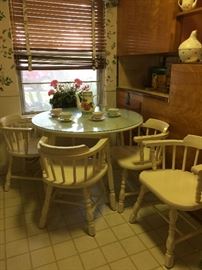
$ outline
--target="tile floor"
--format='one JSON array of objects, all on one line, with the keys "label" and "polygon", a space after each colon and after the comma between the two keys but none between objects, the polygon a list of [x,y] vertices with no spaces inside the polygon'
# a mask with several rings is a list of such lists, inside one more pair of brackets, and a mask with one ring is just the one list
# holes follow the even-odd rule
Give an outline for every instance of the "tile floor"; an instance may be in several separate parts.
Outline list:
[{"label": "tile floor", "polygon": [[[139,219],[139,223],[135,224],[129,224],[128,219],[131,208],[130,203],[123,213],[123,215],[111,210],[104,204],[100,205],[96,215],[96,237],[89,237],[85,232],[85,224],[82,210],[81,209],[64,205],[54,205],[50,212],[47,228],[42,230],[37,227],[43,196],[43,191],[42,184],[38,182],[25,182],[19,181],[13,183],[9,192],[4,192],[1,182],[0,189],[0,270],[27,270],[31,269],[44,270],[134,270],[158,270],[163,269],[163,261],[164,243],[167,233],[167,224],[154,213],[151,207],[147,207],[142,211]],[[176,257],[175,270],[200,269],[200,262],[202,258],[202,235],[178,245],[176,249]]]}]

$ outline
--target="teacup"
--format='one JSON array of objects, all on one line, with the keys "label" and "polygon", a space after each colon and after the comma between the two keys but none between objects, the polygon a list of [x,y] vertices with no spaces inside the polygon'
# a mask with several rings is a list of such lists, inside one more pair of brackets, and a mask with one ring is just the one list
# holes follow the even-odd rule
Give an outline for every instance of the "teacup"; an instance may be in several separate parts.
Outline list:
[{"label": "teacup", "polygon": [[70,112],[61,112],[60,115],[60,119],[65,121],[69,121],[71,119],[72,115],[72,113]]},{"label": "teacup", "polygon": [[94,120],[98,120],[103,118],[104,114],[104,112],[100,111],[96,111],[92,113],[92,117]]},{"label": "teacup", "polygon": [[109,108],[108,110],[108,114],[110,117],[114,117],[119,115],[119,113],[120,113],[118,108]]},{"label": "teacup", "polygon": [[51,115],[55,117],[59,117],[61,112],[62,112],[62,108],[53,108],[55,109],[51,109]]}]

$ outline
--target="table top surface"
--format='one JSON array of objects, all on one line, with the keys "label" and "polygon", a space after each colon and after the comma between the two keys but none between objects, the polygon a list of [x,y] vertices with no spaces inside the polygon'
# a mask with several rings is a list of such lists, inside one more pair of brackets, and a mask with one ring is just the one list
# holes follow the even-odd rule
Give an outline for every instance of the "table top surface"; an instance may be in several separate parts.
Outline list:
[{"label": "table top surface", "polygon": [[50,111],[43,112],[36,115],[32,118],[33,125],[43,131],[65,135],[91,135],[96,136],[103,135],[130,130],[142,124],[143,120],[142,116],[136,112],[124,109],[120,109],[120,115],[115,117],[109,117],[106,111],[102,120],[96,121],[92,119],[92,114],[88,113],[83,113],[79,110],[75,108],[69,108],[64,111],[72,111],[72,116],[70,121],[66,122],[63,121],[58,118],[52,117]]}]

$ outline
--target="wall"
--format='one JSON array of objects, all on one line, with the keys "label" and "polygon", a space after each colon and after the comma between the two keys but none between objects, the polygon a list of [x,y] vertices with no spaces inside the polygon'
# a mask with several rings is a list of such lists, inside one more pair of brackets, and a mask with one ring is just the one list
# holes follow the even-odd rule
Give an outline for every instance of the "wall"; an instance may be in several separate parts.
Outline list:
[{"label": "wall", "polygon": [[1,1],[0,14],[0,71],[0,117],[12,113],[17,113],[21,112],[19,92],[17,77],[14,62],[12,44],[11,39],[10,24],[8,4],[8,0],[3,0],[5,1]]},{"label": "wall", "polygon": [[[0,117],[8,114],[17,113],[21,112],[19,92],[17,77],[15,69],[13,54],[11,39],[10,25],[8,5],[8,0],[1,0],[0,13]],[[5,172],[7,161],[7,155],[5,145],[2,137],[0,134],[0,174],[3,174]]]}]

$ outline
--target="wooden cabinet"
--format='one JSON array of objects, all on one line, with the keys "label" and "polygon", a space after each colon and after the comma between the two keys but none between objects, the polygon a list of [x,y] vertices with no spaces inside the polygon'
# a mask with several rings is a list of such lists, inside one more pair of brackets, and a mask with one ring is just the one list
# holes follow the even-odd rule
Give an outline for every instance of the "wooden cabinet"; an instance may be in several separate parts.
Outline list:
[{"label": "wooden cabinet", "polygon": [[197,30],[197,37],[200,42],[202,42],[202,23],[201,25],[202,17],[202,1],[198,1],[197,6],[197,8],[187,12],[179,12],[177,15],[177,22],[179,26],[180,31],[179,36],[179,43],[183,42],[186,39],[190,36],[190,34],[193,30]]},{"label": "wooden cabinet", "polygon": [[131,110],[133,110],[140,113],[142,112],[142,97],[141,95],[137,95],[134,91],[130,90],[122,89],[118,89],[117,92],[117,107],[121,108],[125,108]]},{"label": "wooden cabinet", "polygon": [[176,34],[176,20],[175,16],[179,10],[176,0],[168,0],[164,1],[160,0],[143,0],[145,1],[137,0],[120,0],[118,8],[118,56],[141,54],[162,53],[172,52],[176,50],[176,44],[175,40]]},{"label": "wooden cabinet", "polygon": [[[141,112],[143,116],[144,120],[152,117],[167,121],[170,125],[170,138],[182,138],[188,134],[202,135],[202,111],[201,107],[202,101],[202,64],[172,64],[171,77],[170,88],[169,103],[158,99],[153,98],[133,92],[133,102],[138,101],[137,100],[141,101]],[[117,96],[117,103],[120,107],[124,106],[125,102],[127,99],[128,90],[121,89],[122,94],[119,93]],[[123,96],[125,90],[125,99]]]}]

